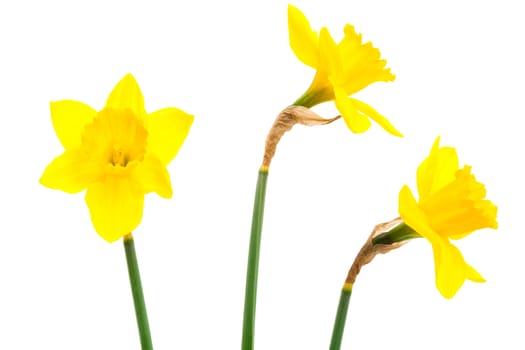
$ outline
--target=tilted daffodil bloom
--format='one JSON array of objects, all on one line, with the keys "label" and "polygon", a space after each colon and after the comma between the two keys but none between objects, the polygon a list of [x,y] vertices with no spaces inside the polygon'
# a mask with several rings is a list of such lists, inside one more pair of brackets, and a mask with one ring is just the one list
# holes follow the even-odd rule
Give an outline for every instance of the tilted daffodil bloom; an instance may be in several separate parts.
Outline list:
[{"label": "tilted daffodil bloom", "polygon": [[155,192],[162,197],[169,198],[173,195],[169,174],[166,167],[175,156],[186,138],[194,117],[176,108],[165,108],[149,114],[145,110],[143,96],[133,76],[128,74],[118,83],[109,96],[104,108],[98,112],[87,105],[77,101],[65,100],[51,103],[51,115],[55,131],[65,150],[63,154],[53,160],[46,169],[40,180],[42,185],[55,189],[59,189],[68,193],[77,193],[86,189],[86,202],[89,208],[93,224],[99,235],[109,242],[115,241],[134,230],[141,221],[145,194]]},{"label": "tilted daffodil bloom", "polygon": [[372,83],[380,81],[393,81],[395,77],[386,66],[386,61],[379,58],[381,53],[368,42],[363,44],[361,34],[356,33],[353,26],[347,24],[344,29],[344,37],[337,45],[327,28],[323,27],[318,35],[311,27],[307,19],[301,11],[290,4],[288,10],[288,22],[290,46],[299,60],[317,71],[311,86],[294,104],[303,106],[308,108],[323,102],[334,100],[336,106],[350,130],[355,133],[365,132],[371,125],[369,118],[375,121],[387,131],[396,136],[403,136],[387,119],[366,103],[348,96],[361,90]]},{"label": "tilted daffodil bloom", "polygon": [[436,280],[437,288],[445,298],[450,298],[454,296],[466,279],[477,282],[484,282],[483,278],[474,268],[467,264],[458,248],[451,243],[450,239],[456,240],[464,237],[476,230],[484,228],[497,228],[497,207],[490,201],[484,199],[486,194],[484,185],[476,180],[469,165],[459,168],[457,155],[455,149],[450,147],[439,147],[439,138],[437,138],[428,157],[422,162],[417,171],[417,184],[419,195],[419,202],[415,199],[409,188],[405,185],[401,190],[399,196],[399,213],[405,223],[431,243],[434,255]]}]

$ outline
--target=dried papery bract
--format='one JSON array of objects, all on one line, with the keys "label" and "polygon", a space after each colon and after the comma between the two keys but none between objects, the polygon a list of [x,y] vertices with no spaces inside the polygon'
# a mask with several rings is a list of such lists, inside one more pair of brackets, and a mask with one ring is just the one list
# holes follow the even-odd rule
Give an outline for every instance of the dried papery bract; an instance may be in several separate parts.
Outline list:
[{"label": "dried papery bract", "polygon": [[281,138],[287,131],[291,130],[294,125],[299,124],[309,126],[322,125],[329,124],[342,117],[340,115],[330,119],[323,118],[308,108],[300,106],[289,106],[282,111],[277,117],[267,137],[265,147],[263,162],[260,169],[267,171],[269,167],[276,150],[277,145]]},{"label": "dried papery bract", "polygon": [[384,254],[398,248],[407,241],[399,242],[394,242],[390,244],[375,244],[371,241],[376,237],[385,232],[387,232],[394,227],[402,223],[401,217],[388,222],[376,225],[373,231],[357,255],[349,271],[344,284],[352,286],[355,282],[357,276],[363,266],[371,262],[377,254]]}]

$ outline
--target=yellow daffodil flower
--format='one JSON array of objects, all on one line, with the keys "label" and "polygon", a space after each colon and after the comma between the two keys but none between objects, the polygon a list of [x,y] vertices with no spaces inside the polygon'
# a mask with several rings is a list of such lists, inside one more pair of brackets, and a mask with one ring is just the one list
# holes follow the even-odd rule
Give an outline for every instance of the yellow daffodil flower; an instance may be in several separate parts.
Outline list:
[{"label": "yellow daffodil flower", "polygon": [[348,96],[354,94],[372,83],[380,81],[393,81],[395,77],[386,66],[386,61],[379,58],[381,53],[368,42],[363,44],[361,34],[356,33],[353,26],[347,24],[344,29],[344,37],[338,45],[324,26],[320,31],[319,35],[312,29],[307,19],[301,11],[290,4],[288,10],[288,22],[290,46],[299,60],[317,71],[312,83],[306,92],[294,104],[309,108],[322,102],[334,100],[337,107],[349,129],[355,133],[361,133],[367,130],[371,124],[369,118],[375,121],[387,131],[396,136],[403,136],[387,119],[366,103]]},{"label": "yellow daffodil flower", "polygon": [[144,107],[144,100],[140,89],[133,76],[128,73],[116,86],[108,97],[105,107],[98,112],[87,105],[77,101],[65,100],[51,103],[51,117],[56,134],[65,150],[63,154],[54,159],[45,170],[40,180],[41,184],[50,188],[59,189],[68,193],[77,193],[86,189],[86,200],[94,227],[100,236],[109,242],[113,242],[134,230],[141,221],[145,194],[155,192],[162,197],[169,198],[173,195],[169,174],[166,167],[175,156],[185,140],[193,121],[193,116],[175,108],[166,108],[147,114]]},{"label": "yellow daffodil flower", "polygon": [[430,242],[433,249],[435,265],[436,284],[438,289],[444,297],[449,298],[454,296],[466,279],[477,282],[484,282],[483,278],[474,268],[467,264],[458,248],[451,243],[450,239],[456,240],[464,237],[476,230],[484,228],[497,228],[497,208],[491,201],[483,199],[486,194],[484,185],[476,180],[469,165],[459,169],[457,153],[455,149],[450,147],[439,147],[439,136],[433,146],[429,156],[422,162],[417,171],[417,184],[420,201],[416,201],[410,189],[405,185],[401,190],[399,196],[399,212],[401,217],[406,224]]}]

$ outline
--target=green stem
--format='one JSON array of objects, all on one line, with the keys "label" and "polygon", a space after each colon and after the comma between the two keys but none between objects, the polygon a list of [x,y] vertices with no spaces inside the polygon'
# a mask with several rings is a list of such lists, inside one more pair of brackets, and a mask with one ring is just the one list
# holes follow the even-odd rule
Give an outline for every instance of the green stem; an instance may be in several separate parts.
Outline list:
[{"label": "green stem", "polygon": [[133,236],[131,234],[124,236],[124,244],[129,275],[130,283],[132,291],[134,305],[139,332],[142,350],[152,350],[153,348],[144,298],[140,275],[134,244]]},{"label": "green stem", "polygon": [[339,303],[335,320],[333,330],[330,346],[329,350],[340,350],[344,331],[345,324],[347,316],[348,308],[352,291],[351,285],[345,284],[341,292]]},{"label": "green stem", "polygon": [[258,270],[260,250],[261,237],[266,189],[268,175],[268,171],[261,169],[258,175],[253,211],[252,222],[247,269],[245,296],[243,323],[242,342],[242,350],[252,350],[254,347],[254,334],[255,318],[257,290]]},{"label": "green stem", "polygon": [[295,106],[302,106],[307,108],[311,108],[317,104],[317,96],[307,91],[292,104]]},{"label": "green stem", "polygon": [[372,239],[372,243],[375,245],[379,244],[388,245],[392,244],[396,242],[401,242],[409,239],[420,238],[421,236],[415,231],[410,227],[403,222],[393,228],[389,231],[380,234]]}]

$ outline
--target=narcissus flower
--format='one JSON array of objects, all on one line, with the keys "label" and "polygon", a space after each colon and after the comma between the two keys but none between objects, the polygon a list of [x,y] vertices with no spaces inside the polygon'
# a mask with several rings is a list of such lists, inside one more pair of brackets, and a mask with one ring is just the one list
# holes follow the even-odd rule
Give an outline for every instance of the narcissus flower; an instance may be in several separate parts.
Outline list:
[{"label": "narcissus flower", "polygon": [[366,103],[348,96],[354,94],[372,83],[380,81],[393,81],[395,77],[386,66],[386,61],[379,58],[381,53],[368,42],[363,44],[361,34],[356,33],[353,26],[347,24],[344,29],[344,37],[337,45],[326,27],[321,28],[319,35],[312,29],[307,19],[301,11],[290,4],[288,10],[288,22],[290,46],[299,60],[317,71],[311,86],[294,104],[303,106],[308,108],[323,102],[334,100],[336,106],[350,130],[355,133],[365,132],[371,125],[369,118],[375,121],[387,131],[396,136],[403,136],[387,119]]},{"label": "narcissus flower", "polygon": [[469,165],[459,169],[458,158],[455,149],[450,147],[439,147],[439,138],[437,138],[428,157],[422,162],[417,171],[417,184],[419,195],[419,202],[415,199],[409,188],[405,185],[401,190],[399,196],[399,213],[405,224],[427,239],[431,243],[434,255],[436,282],[438,289],[444,297],[449,298],[454,296],[466,279],[477,282],[484,282],[483,277],[465,261],[460,251],[449,241],[462,238],[479,229],[486,228],[497,228],[497,207],[490,201],[484,199],[486,194],[484,185],[476,180]]},{"label": "narcissus flower", "polygon": [[71,193],[77,193],[86,189],[86,202],[90,211],[92,222],[98,234],[106,240],[112,242],[129,233],[136,228],[142,219],[144,195],[151,192],[155,192],[162,197],[169,198],[173,195],[169,174],[166,167],[175,156],[185,140],[193,121],[193,116],[175,108],[165,108],[149,114],[145,112],[143,96],[133,76],[127,74],[117,85],[108,97],[105,107],[98,112],[87,105],[77,101],[65,100],[51,103],[51,117],[56,134],[65,150],[63,154],[54,159],[45,170],[39,182],[45,186]]}]

